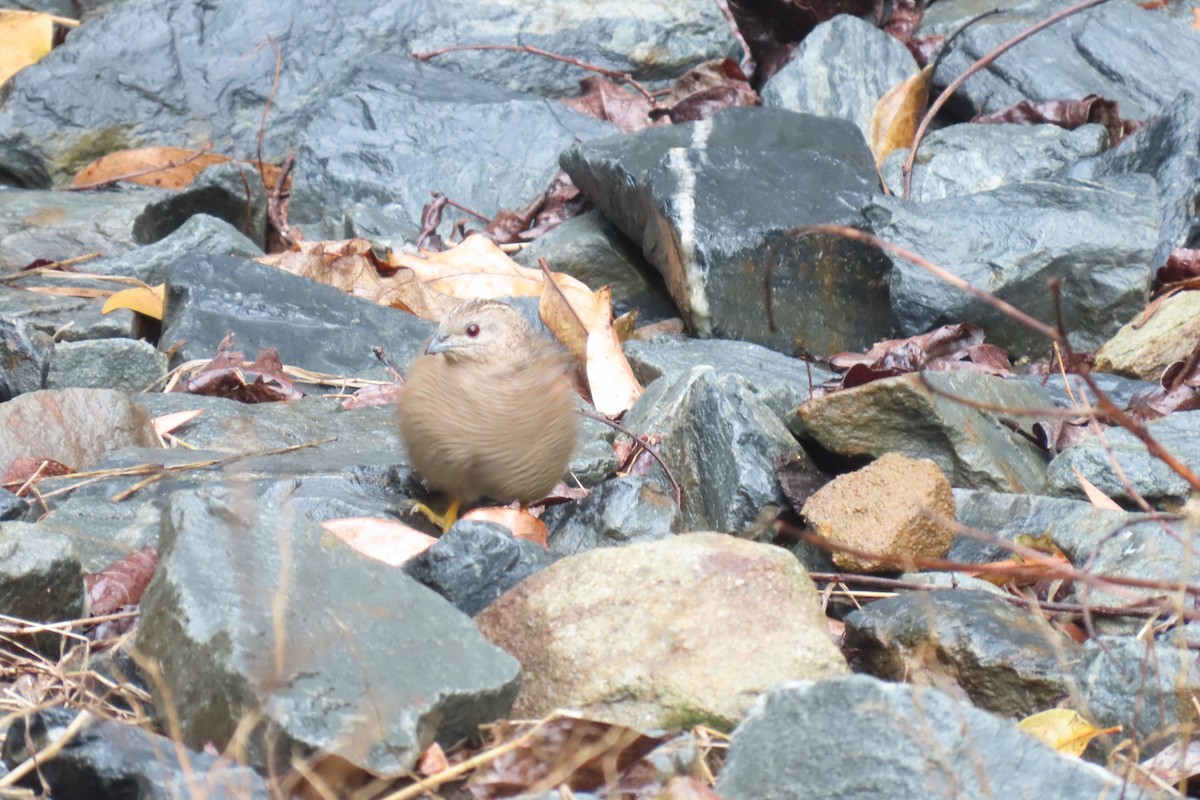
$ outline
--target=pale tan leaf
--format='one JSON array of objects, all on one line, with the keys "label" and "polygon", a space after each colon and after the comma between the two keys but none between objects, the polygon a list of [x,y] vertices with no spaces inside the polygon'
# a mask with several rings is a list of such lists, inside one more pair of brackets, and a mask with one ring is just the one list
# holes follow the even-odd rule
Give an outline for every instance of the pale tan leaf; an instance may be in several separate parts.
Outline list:
[{"label": "pale tan leaf", "polygon": [[899,148],[908,148],[911,144],[928,98],[928,87],[933,68],[931,64],[917,74],[897,84],[881,97],[874,110],[870,128],[869,143],[878,167],[890,152]]},{"label": "pale tan leaf", "polygon": [[151,421],[155,433],[160,437],[175,430],[193,419],[203,413],[203,409],[195,409],[191,410],[181,411],[155,417]]},{"label": "pale tan leaf", "polygon": [[1077,757],[1082,754],[1091,740],[1099,735],[1114,733],[1121,730],[1120,726],[1102,729],[1093,726],[1073,710],[1056,708],[1034,714],[1025,718],[1017,723],[1017,728],[1039,739],[1059,752]]},{"label": "pale tan leaf", "polygon": [[429,548],[437,539],[402,523],[381,518],[361,517],[329,520],[322,522],[321,526],[355,550],[364,555],[392,566],[398,566]]},{"label": "pale tan leaf", "polygon": [[165,304],[165,284],[160,284],[152,287],[137,287],[117,292],[111,295],[105,303],[101,311],[102,314],[107,314],[117,309],[126,308],[145,316],[160,320],[163,316]]},{"label": "pale tan leaf", "polygon": [[1092,505],[1097,508],[1106,510],[1119,511],[1123,510],[1120,505],[1106,495],[1097,487],[1080,473],[1076,467],[1071,467],[1082,489]]},{"label": "pale tan leaf", "polygon": [[0,10],[0,85],[20,70],[37,62],[52,50],[54,18],[50,14],[19,10]]},{"label": "pale tan leaf", "polygon": [[611,289],[607,285],[596,293],[597,301],[606,311],[603,322],[589,332],[586,345],[586,373],[593,404],[598,411],[611,417],[616,417],[629,409],[643,391],[624,355],[611,318]]}]

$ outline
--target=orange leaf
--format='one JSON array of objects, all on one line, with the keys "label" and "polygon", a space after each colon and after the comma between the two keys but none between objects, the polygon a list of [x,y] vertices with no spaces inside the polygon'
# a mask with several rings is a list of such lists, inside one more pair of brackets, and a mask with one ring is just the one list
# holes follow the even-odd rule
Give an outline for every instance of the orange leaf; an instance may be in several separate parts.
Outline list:
[{"label": "orange leaf", "polygon": [[370,517],[327,520],[320,525],[355,550],[364,555],[392,566],[398,566],[427,549],[436,542],[435,538],[396,521]]},{"label": "orange leaf", "polygon": [[892,87],[877,103],[872,117],[869,140],[878,167],[892,150],[911,146],[915,131],[928,99],[928,86],[933,66],[929,65],[917,74]]},{"label": "orange leaf", "polygon": [[157,436],[161,437],[165,434],[169,433],[203,413],[203,409],[192,409],[163,415],[152,419],[151,424]]},{"label": "orange leaf", "polygon": [[1119,511],[1123,510],[1117,503],[1106,495],[1097,487],[1082,475],[1076,467],[1072,466],[1071,468],[1077,478],[1078,482],[1092,505],[1097,508],[1106,510]]},{"label": "orange leaf", "polygon": [[147,147],[114,152],[99,159],[84,167],[74,178],[72,184],[73,188],[83,188],[119,180],[167,189],[180,189],[188,187],[197,175],[209,166],[230,162],[230,158],[223,155],[176,147]]},{"label": "orange leaf", "polygon": [[544,547],[548,547],[548,529],[546,525],[527,511],[509,507],[484,507],[474,509],[465,514],[461,519],[493,522],[507,527],[515,538],[533,541]]},{"label": "orange leaf", "polygon": [[586,369],[588,384],[592,397],[593,404],[598,411],[614,418],[629,409],[643,391],[624,355],[611,319],[611,287],[605,286],[596,293],[599,304],[608,311],[597,326],[590,331],[587,338]]},{"label": "orange leaf", "polygon": [[165,303],[165,284],[161,284],[151,287],[137,287],[117,292],[110,296],[101,310],[101,314],[107,314],[116,309],[126,308],[145,316],[160,320],[163,316]]}]

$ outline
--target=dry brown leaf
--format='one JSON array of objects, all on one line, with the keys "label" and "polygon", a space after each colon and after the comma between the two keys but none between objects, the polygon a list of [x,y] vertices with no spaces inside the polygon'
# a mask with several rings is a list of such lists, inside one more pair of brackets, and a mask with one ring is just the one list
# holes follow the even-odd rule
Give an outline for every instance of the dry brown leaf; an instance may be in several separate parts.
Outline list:
[{"label": "dry brown leaf", "polygon": [[398,566],[429,548],[437,539],[397,521],[372,517],[332,519],[322,522],[321,526],[355,550],[364,555],[392,566]]},{"label": "dry brown leaf", "polygon": [[483,507],[474,509],[463,515],[462,519],[496,523],[508,528],[514,537],[535,542],[544,547],[548,547],[548,528],[542,521],[528,512],[517,508],[505,507]]},{"label": "dry brown leaf", "polygon": [[355,391],[340,404],[342,408],[348,410],[357,408],[383,406],[395,403],[403,390],[403,383],[366,386]]},{"label": "dry brown leaf", "polygon": [[197,175],[209,166],[232,161],[228,156],[177,147],[147,147],[114,152],[92,162],[78,172],[72,182],[72,188],[84,188],[119,180],[144,185],[176,190],[188,187]]},{"label": "dry brown leaf", "polygon": [[1076,467],[1072,466],[1071,468],[1075,475],[1090,503],[1095,507],[1101,509],[1115,511],[1123,511],[1120,505],[1106,495],[1097,487],[1080,473]]},{"label": "dry brown leaf", "polygon": [[165,283],[149,287],[136,287],[116,292],[108,298],[101,310],[102,315],[121,308],[126,308],[145,316],[162,320],[165,306]]},{"label": "dry brown leaf", "polygon": [[150,546],[126,556],[97,573],[85,575],[85,586],[92,616],[101,616],[112,613],[125,606],[137,604],[153,576],[158,564],[158,554],[155,547]]},{"label": "dry brown leaf", "polygon": [[51,51],[53,42],[53,26],[54,18],[50,14],[19,10],[0,10],[0,85],[25,67],[34,64]]},{"label": "dry brown leaf", "polygon": [[928,99],[928,86],[933,66],[929,65],[917,74],[892,87],[877,103],[872,117],[869,141],[878,167],[892,150],[910,147],[920,119]]},{"label": "dry brown leaf", "polygon": [[33,484],[42,478],[69,474],[75,471],[72,468],[52,459],[33,456],[21,456],[13,459],[0,479],[0,484],[5,489],[19,496],[25,496],[30,492],[25,484]]},{"label": "dry brown leaf", "polygon": [[1077,757],[1081,755],[1091,740],[1099,735],[1115,733],[1121,730],[1120,726],[1102,729],[1094,727],[1073,710],[1056,708],[1034,714],[1023,719],[1017,723],[1017,728],[1047,744],[1059,752]]}]

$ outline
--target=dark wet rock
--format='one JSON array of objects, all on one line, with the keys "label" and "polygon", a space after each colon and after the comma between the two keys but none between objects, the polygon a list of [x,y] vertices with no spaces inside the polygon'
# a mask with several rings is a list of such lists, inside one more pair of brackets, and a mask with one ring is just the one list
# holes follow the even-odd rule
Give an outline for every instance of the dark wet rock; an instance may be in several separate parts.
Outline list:
[{"label": "dark wet rock", "polygon": [[847,120],[855,123],[865,138],[870,135],[872,118],[879,99],[893,87],[920,71],[910,52],[900,41],[871,23],[847,14],[842,14],[819,24],[800,42],[788,63],[768,80],[760,92],[763,105]]},{"label": "dark wet rock", "polygon": [[204,213],[197,213],[164,238],[120,255],[88,262],[87,271],[92,273],[136,278],[148,284],[158,284],[166,281],[170,265],[186,256],[204,254],[216,256],[231,256],[252,259],[264,255],[261,248],[228,222]]},{"label": "dark wet rock", "polygon": [[[32,276],[15,282],[12,287],[0,286],[0,323],[10,331],[24,331],[16,334],[17,338],[40,334],[47,337],[43,347],[49,347],[51,337],[56,341],[77,341],[87,339],[120,338],[136,338],[138,327],[132,311],[117,308],[105,316],[100,313],[104,301],[97,298],[81,298],[38,293],[19,288],[23,286],[47,285],[49,281]],[[8,340],[10,336],[0,337],[0,347],[7,347],[10,356],[0,361],[10,366],[0,368],[0,373],[12,371],[11,354],[18,352],[18,345]],[[55,282],[62,285],[89,285],[82,282]],[[89,269],[103,261],[88,262]],[[105,287],[111,291],[114,287],[110,284]],[[48,351],[42,355],[48,358]]]},{"label": "dark wet rock", "polygon": [[537,717],[564,706],[580,709],[586,716],[638,728],[686,728],[702,723],[728,729],[741,718],[758,693],[784,679],[817,679],[846,674],[845,662],[830,638],[814,584],[793,557],[780,548],[713,533],[697,533],[619,548],[602,548],[561,560],[508,592],[475,618],[485,636],[521,659],[526,674],[513,713]]},{"label": "dark wet rock", "polygon": [[1082,660],[1082,647],[1050,627],[1043,619],[993,594],[979,591],[939,590],[909,593],[879,600],[847,616],[845,646],[857,650],[856,665],[878,678],[927,685],[960,688],[975,706],[1016,720],[1051,707],[1072,688],[1071,677],[1078,673]]},{"label": "dark wet rock", "polygon": [[[246,742],[249,763],[285,767],[293,756],[318,748],[380,775],[409,771],[422,751],[436,739],[448,744],[507,713],[517,688],[519,667],[509,656],[484,642],[469,620],[433,592],[395,570],[327,540],[321,529],[277,504],[269,509],[251,494],[236,489],[177,493],[172,497],[164,519],[160,566],[142,601],[137,648],[156,663],[178,713],[182,740],[190,746],[227,745],[248,709],[264,714],[264,723]],[[410,664],[437,664],[437,669],[397,668],[397,652]],[[364,729],[362,708],[374,709]],[[349,729],[361,730],[362,736],[346,738]]]},{"label": "dark wet rock", "polygon": [[69,387],[105,388],[136,393],[162,381],[167,371],[167,357],[146,342],[129,339],[97,339],[77,342],[61,342],[55,345],[45,380],[46,389],[57,389]]},{"label": "dark wet rock", "polygon": [[232,331],[236,348],[252,359],[260,348],[276,347],[284,364],[336,376],[391,380],[390,375],[374,356],[372,347],[383,346],[395,368],[403,370],[416,352],[421,341],[433,333],[434,325],[411,315],[345,294],[334,288],[273,268],[243,259],[199,255],[178,260],[170,268],[167,285],[167,304],[160,349],[185,341],[175,354],[175,362],[213,357],[221,340]]},{"label": "dark wet rock", "polygon": [[[741,378],[700,365],[689,372],[669,375],[651,384],[625,416],[624,425],[638,434],[662,436],[659,450],[683,491],[685,528],[739,533],[752,524],[767,505],[782,508],[785,501],[775,473],[776,459],[796,454],[797,446],[784,424],[758,399]],[[669,494],[674,491],[657,466],[651,474]]]},{"label": "dark wet rock", "polygon": [[[942,393],[990,405],[1011,408],[1043,408],[1053,405],[1046,392],[1033,384],[962,371],[905,375],[881,380],[814,399],[799,408],[790,426],[797,437],[843,459],[860,461],[894,452],[913,458],[930,458],[943,470],[953,486],[1039,492],[1045,482],[1045,455],[1033,442],[1008,428],[995,414],[931,392],[922,385],[922,378]],[[1033,421],[1019,417],[1016,421],[1026,431]]]},{"label": "dark wet rock", "polygon": [[[19,522],[0,523],[0,607],[6,615],[31,622],[44,624],[82,618],[85,608],[85,596],[82,568],[68,538],[35,525]],[[28,638],[19,635],[15,638],[32,644],[48,656],[58,659],[64,639],[56,633],[44,632]]]},{"label": "dark wet rock", "polygon": [[895,453],[887,453],[861,469],[835,478],[812,495],[803,506],[801,513],[815,532],[835,546],[872,554],[865,556],[843,550],[834,550],[833,561],[840,569],[856,572],[894,572],[913,559],[944,557],[955,535],[945,521],[955,520],[955,504],[950,484],[936,464],[928,459],[911,459]]},{"label": "dark wet rock", "polygon": [[669,538],[683,529],[682,516],[672,494],[657,481],[644,477],[613,477],[593,488],[587,497],[577,502],[549,509],[543,518],[551,532],[548,543],[550,551],[558,556],[571,555],[600,547],[624,546],[638,542]]},{"label": "dark wet rock", "polygon": [[[873,158],[853,123],[777,109],[736,109],[700,122],[652,128],[632,134],[595,140],[563,153],[561,165],[607,218],[640,246],[648,259],[659,271],[690,329],[701,336],[754,341],[780,351],[820,353],[865,348],[893,329],[885,285],[887,262],[876,252],[836,238],[810,236],[786,238],[784,234],[798,226],[824,223],[862,225],[861,210],[878,187]],[[763,301],[767,266],[777,245],[779,250],[771,282],[776,333],[770,331]]]},{"label": "dark wet rock", "polygon": [[[181,749],[178,743],[134,725],[92,717],[54,758],[43,760],[21,785],[36,791],[46,789],[58,800],[169,800],[191,796],[197,786],[203,787],[204,797],[210,800],[267,800],[271,795],[264,780],[251,769],[202,752]],[[11,769],[31,755],[26,748],[30,742],[40,751],[61,737],[77,715],[91,713],[64,708],[50,708],[16,719],[5,733],[4,764]]]},{"label": "dark wet rock", "polygon": [[122,393],[104,389],[70,388],[35,392],[23,395],[0,405],[0,474],[15,457],[24,456],[50,458],[77,470],[88,469],[107,453],[127,446],[153,446],[157,443],[148,414]]},{"label": "dark wet rock", "polygon": [[52,511],[37,522],[38,528],[60,534],[69,540],[85,572],[91,573],[101,571],[113,563],[148,546],[156,546],[161,528],[161,508],[163,499],[138,495],[120,502],[113,502],[110,496],[116,492],[105,483],[108,492],[59,498],[48,501]]},{"label": "dark wet rock", "polygon": [[754,395],[782,419],[786,419],[800,405],[808,399],[811,388],[820,385],[834,377],[828,369],[810,361],[781,354],[761,346],[747,342],[719,339],[700,340],[678,335],[661,335],[645,341],[632,340],[625,342],[624,351],[639,380],[646,386],[664,375],[685,373],[700,365],[712,366],[720,375],[731,374],[741,378]]},{"label": "dark wet rock", "polygon": [[[1143,443],[1125,429],[1112,428],[1105,431],[1108,448],[1095,437],[1085,440],[1060,454],[1049,464],[1046,487],[1049,494],[1083,497],[1083,492],[1074,471],[1075,469],[1109,497],[1123,503],[1132,503],[1124,480],[1112,469],[1112,457],[1116,456],[1129,482],[1149,502],[1157,507],[1178,505],[1184,502],[1193,491],[1189,484],[1160,459],[1150,454]],[[1147,423],[1148,432],[1168,452],[1195,471],[1200,468],[1200,412],[1175,412],[1164,418]]]},{"label": "dark wet rock", "polygon": [[922,800],[941,795],[973,800],[996,797],[1035,797],[1068,800],[1106,796],[1125,791],[1130,799],[1154,796],[1094,765],[1059,754],[1001,718],[950,697],[933,688],[887,683],[865,676],[780,684],[762,697],[733,736],[727,761],[714,788],[728,800],[876,800],[882,791],[893,800]]},{"label": "dark wet rock", "polygon": [[1144,641],[1133,637],[1105,637],[1085,643],[1084,650],[1088,662],[1081,688],[1086,705],[1099,727],[1122,725],[1122,736],[1131,738],[1148,754],[1158,751],[1195,725],[1199,715],[1191,698],[1200,694],[1200,666],[1182,643],[1169,634],[1161,640]]},{"label": "dark wet rock", "polygon": [[428,549],[406,562],[403,568],[407,574],[444,597],[465,614],[474,616],[515,585],[553,563],[557,559],[546,548],[534,542],[515,538],[509,530],[498,524],[461,519]]},{"label": "dark wet rock", "polygon": [[[991,191],[922,204],[906,204],[895,198],[880,198],[868,213],[877,235],[924,258],[1050,325],[1055,319],[1054,295],[1046,287],[1050,278],[1061,280],[1062,314],[1073,344],[1084,351],[1096,348],[1143,308],[1149,296],[1158,223],[1157,189],[1147,176],[1128,176],[1087,183],[1061,180],[1016,184]],[[968,321],[983,326],[989,342],[1022,354],[1046,355],[1050,349],[1045,336],[1018,323],[996,309],[904,259],[895,258],[889,279],[892,307],[904,335],[915,335],[945,323]]]},{"label": "dark wet rock", "polygon": [[[960,124],[932,131],[922,139],[913,171],[911,199],[920,203],[995,189],[1007,184],[1047,179],[1083,158],[1101,153],[1108,144],[1108,136],[1103,126],[1091,124],[1069,131],[1055,125],[1024,125],[1018,124],[980,125]],[[902,167],[909,154],[907,147],[892,152],[880,167],[884,180],[896,195],[902,195],[904,183]]]},{"label": "dark wet rock", "polygon": [[122,190],[89,193],[39,191],[0,191],[0,274],[14,272],[36,260],[60,261],[96,253],[105,256],[117,255],[153,240],[147,227],[145,213],[148,205],[155,200],[165,198],[168,193],[164,190],[136,187]]},{"label": "dark wet rock", "polygon": [[634,309],[638,310],[638,324],[645,324],[678,315],[660,278],[631,240],[620,232],[598,212],[592,211],[567,220],[533,242],[514,256],[514,260],[524,266],[537,269],[539,258],[546,258],[551,271],[567,273],[593,288],[611,284],[613,293],[614,317]]},{"label": "dark wet rock", "polygon": [[[1139,120],[1166,110],[1181,90],[1195,88],[1195,77],[1190,65],[1200,62],[1200,34],[1191,28],[1190,21],[1147,12],[1135,4],[1108,3],[1075,14],[1037,33],[1033,41],[1022,44],[967,80],[958,94],[970,108],[970,114],[996,111],[1022,101],[1037,102],[1081,98],[1090,92],[1118,102],[1123,116]],[[1000,43],[1072,4],[1070,0],[1024,4],[1010,13],[995,15],[970,26],[954,40],[934,76],[934,82],[942,86],[960,75],[971,63],[994,50]],[[963,3],[951,3],[939,13],[944,17],[960,13],[960,24],[979,11],[965,8]]]},{"label": "dark wet rock", "polygon": [[[372,57],[339,94],[328,101],[308,126],[297,159],[290,219],[304,229],[308,238],[327,238],[338,235],[346,209],[357,203],[370,203],[401,221],[418,226],[432,191],[437,191],[489,218],[502,208],[522,208],[544,191],[557,171],[556,154],[576,142],[615,132],[613,125],[577,113],[556,100],[513,92],[412,60],[407,53],[396,52]],[[488,164],[490,169],[464,168],[446,169],[449,164]]]}]

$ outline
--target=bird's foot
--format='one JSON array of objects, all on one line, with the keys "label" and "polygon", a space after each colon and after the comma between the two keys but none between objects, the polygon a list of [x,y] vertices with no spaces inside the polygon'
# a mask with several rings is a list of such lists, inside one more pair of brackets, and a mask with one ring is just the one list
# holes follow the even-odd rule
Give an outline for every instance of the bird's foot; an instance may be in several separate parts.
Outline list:
[{"label": "bird's foot", "polygon": [[444,533],[453,525],[458,518],[458,513],[461,502],[457,499],[452,499],[444,514],[438,514],[427,505],[420,502],[413,502],[412,509],[424,516]]}]

